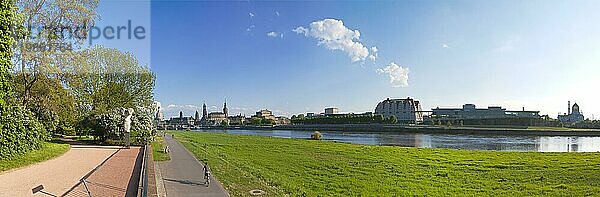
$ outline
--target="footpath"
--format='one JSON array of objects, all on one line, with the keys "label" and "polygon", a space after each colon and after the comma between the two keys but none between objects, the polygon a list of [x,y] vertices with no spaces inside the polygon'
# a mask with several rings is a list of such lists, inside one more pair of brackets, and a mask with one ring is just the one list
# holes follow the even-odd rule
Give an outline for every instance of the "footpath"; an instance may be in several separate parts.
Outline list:
[{"label": "footpath", "polygon": [[199,197],[200,196],[228,197],[229,195],[220,182],[219,182],[211,176],[210,184],[208,187],[204,183],[204,178],[203,165],[182,145],[167,134],[164,140],[169,147],[171,160],[163,162],[156,162],[156,173],[161,173],[156,177],[161,177],[162,180],[157,180],[157,184],[161,184],[160,181],[164,184],[164,191],[159,191],[159,196],[176,196],[178,197],[193,196]]}]

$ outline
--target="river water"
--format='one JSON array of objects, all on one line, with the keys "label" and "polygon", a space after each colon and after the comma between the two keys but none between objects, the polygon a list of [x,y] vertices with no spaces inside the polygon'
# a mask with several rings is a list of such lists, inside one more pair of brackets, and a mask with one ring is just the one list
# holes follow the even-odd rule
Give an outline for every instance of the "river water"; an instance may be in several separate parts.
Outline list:
[{"label": "river water", "polygon": [[[512,151],[553,152],[600,152],[600,137],[558,136],[507,135],[493,135],[483,134],[479,135],[467,134],[444,134],[393,132],[378,133],[368,132],[351,132],[329,131],[320,131],[323,136],[323,140],[359,144],[400,146],[409,147],[441,148],[460,149],[487,150]],[[248,130],[240,129],[238,130],[204,130],[198,132],[217,132],[233,134],[253,135],[286,138],[309,138],[313,131],[271,130]]]}]

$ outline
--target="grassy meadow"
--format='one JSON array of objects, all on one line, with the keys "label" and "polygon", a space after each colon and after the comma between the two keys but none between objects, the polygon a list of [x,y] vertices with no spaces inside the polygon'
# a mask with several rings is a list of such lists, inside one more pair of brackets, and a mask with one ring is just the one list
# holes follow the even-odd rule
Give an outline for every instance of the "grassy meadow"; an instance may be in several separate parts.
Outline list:
[{"label": "grassy meadow", "polygon": [[232,196],[248,196],[251,189],[260,189],[266,191],[269,196],[338,196],[376,195],[463,196],[530,196],[534,195],[555,196],[580,196],[600,194],[600,153],[558,153],[510,152],[460,150],[361,145],[309,140],[277,138],[217,133],[189,132],[170,132],[201,160],[208,160],[214,175],[221,181]]},{"label": "grassy meadow", "polygon": [[155,136],[154,139],[151,144],[152,145],[153,155],[153,160],[156,161],[166,161],[170,160],[170,158],[169,154],[165,152],[165,148],[166,144],[164,141],[163,137],[159,136]]},{"label": "grassy meadow", "polygon": [[0,159],[0,172],[6,171],[8,170],[26,166],[36,163],[44,161],[60,156],[66,152],[70,149],[70,145],[66,144],[54,143],[45,142],[42,147],[42,148],[28,152],[26,154],[11,158],[7,159]]}]

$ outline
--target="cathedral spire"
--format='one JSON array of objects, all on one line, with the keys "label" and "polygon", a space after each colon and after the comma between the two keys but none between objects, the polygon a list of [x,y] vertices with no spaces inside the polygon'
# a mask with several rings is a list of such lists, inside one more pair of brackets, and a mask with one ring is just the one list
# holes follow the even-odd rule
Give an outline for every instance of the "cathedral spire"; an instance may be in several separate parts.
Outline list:
[{"label": "cathedral spire", "polygon": [[227,102],[225,98],[225,100],[223,110],[224,115],[225,113],[225,117],[228,117],[228,112],[227,103],[225,102]]},{"label": "cathedral spire", "polygon": [[208,111],[207,113],[207,108],[205,102],[203,102],[203,110],[202,114],[203,112],[202,117],[203,119],[207,119]]}]

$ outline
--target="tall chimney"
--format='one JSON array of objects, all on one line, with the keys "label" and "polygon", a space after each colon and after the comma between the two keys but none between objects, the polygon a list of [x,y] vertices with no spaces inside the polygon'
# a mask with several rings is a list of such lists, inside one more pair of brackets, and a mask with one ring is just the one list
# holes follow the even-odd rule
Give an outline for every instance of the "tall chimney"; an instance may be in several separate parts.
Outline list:
[{"label": "tall chimney", "polygon": [[567,115],[571,114],[571,105],[569,100],[568,102],[568,111]]}]

